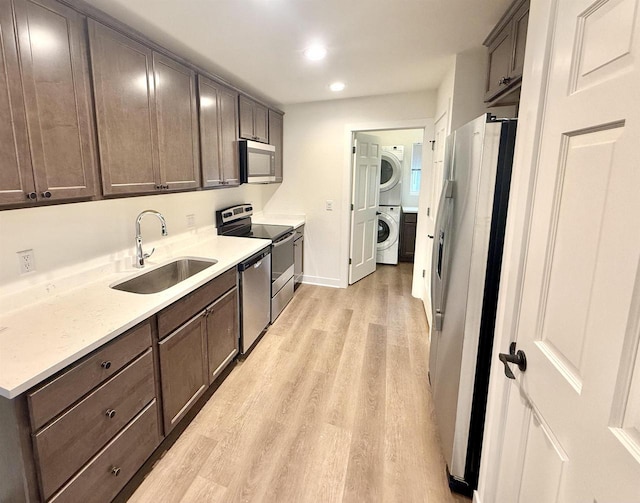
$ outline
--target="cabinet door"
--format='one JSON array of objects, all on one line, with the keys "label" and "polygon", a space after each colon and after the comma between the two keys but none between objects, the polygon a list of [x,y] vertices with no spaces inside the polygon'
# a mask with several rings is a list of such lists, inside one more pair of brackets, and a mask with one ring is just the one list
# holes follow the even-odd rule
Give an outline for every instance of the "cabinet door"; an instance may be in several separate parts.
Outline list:
[{"label": "cabinet door", "polygon": [[220,122],[220,161],[223,173],[223,177],[226,185],[240,185],[240,173],[237,130],[238,132],[238,94],[234,91],[224,87],[220,87],[218,96],[219,100],[218,102]]},{"label": "cabinet door", "polygon": [[0,176],[0,205],[24,203],[30,201],[29,194],[36,198],[27,134],[25,113],[20,78],[17,47],[10,0],[0,0],[0,59],[0,157],[1,161]]},{"label": "cabinet door", "polygon": [[202,161],[203,183],[205,187],[224,185],[239,185],[239,165],[237,140],[238,130],[238,94],[234,91],[210,80],[205,77],[199,76],[200,112],[200,131],[202,142]]},{"label": "cabinet door", "polygon": [[195,72],[171,59],[154,52],[153,61],[155,84],[156,118],[158,137],[159,168],[161,184],[168,185],[168,190],[176,190],[200,187],[199,140],[196,100]]},{"label": "cabinet door", "polygon": [[47,200],[89,198],[96,195],[95,181],[97,169],[93,140],[94,134],[84,18],[72,9],[50,0],[15,0],[16,22],[19,40],[22,77],[33,167],[38,199]]},{"label": "cabinet door", "polygon": [[241,138],[252,140],[256,139],[254,132],[254,102],[244,96],[239,96],[239,134]]},{"label": "cabinet door", "polygon": [[159,350],[164,426],[165,435],[169,433],[208,387],[208,376],[206,336],[206,317],[201,313],[175,331],[159,343]]},{"label": "cabinet door", "polygon": [[400,242],[400,260],[412,262],[414,260],[417,224],[417,214],[412,213],[402,214],[402,230]]},{"label": "cabinet door", "polygon": [[255,102],[253,106],[254,115],[253,119],[254,125],[254,140],[266,143],[269,141],[268,122],[268,109],[265,107]]},{"label": "cabinet door", "polygon": [[239,350],[238,292],[236,287],[218,300],[207,309],[207,331],[209,375],[209,384],[213,383],[216,378],[232,360]]},{"label": "cabinet door", "polygon": [[521,6],[514,16],[512,28],[513,51],[513,59],[510,74],[512,81],[519,79],[522,77],[524,63],[525,49],[529,14],[529,2],[527,2]]},{"label": "cabinet door", "polygon": [[502,31],[495,40],[489,47],[489,67],[486,86],[485,100],[489,101],[502,92],[506,87],[505,79],[509,78],[512,61],[512,26],[510,22]]},{"label": "cabinet door", "polygon": [[269,143],[276,147],[275,156],[275,170],[276,182],[282,182],[283,178],[283,159],[282,155],[283,149],[283,117],[279,113],[269,110]]},{"label": "cabinet door", "polygon": [[220,158],[220,112],[218,104],[219,98],[219,85],[205,77],[198,75],[199,93],[199,113],[201,144],[201,152],[203,187],[209,187],[218,186],[223,183],[223,176]]},{"label": "cabinet door", "polygon": [[152,71],[152,50],[90,19],[88,22],[99,147],[104,195],[155,192],[159,182],[158,161],[157,157],[154,86]]}]

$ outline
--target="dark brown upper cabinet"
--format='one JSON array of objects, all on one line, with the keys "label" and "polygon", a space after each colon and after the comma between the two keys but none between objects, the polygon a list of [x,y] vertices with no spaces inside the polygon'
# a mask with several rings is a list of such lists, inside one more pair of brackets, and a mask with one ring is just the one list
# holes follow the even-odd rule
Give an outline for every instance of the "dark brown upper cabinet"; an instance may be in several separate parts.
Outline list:
[{"label": "dark brown upper cabinet", "polygon": [[485,102],[495,105],[516,104],[519,100],[519,91],[521,84],[524,60],[529,8],[529,0],[518,0],[512,4],[503,17],[485,40],[484,45],[488,47],[488,65],[485,92]]},{"label": "dark brown upper cabinet", "polygon": [[[0,57],[1,78],[0,89],[0,150],[3,164],[0,173],[0,205],[23,205],[31,202],[88,199],[96,195],[96,161],[93,140],[94,126],[91,113],[91,97],[84,25],[84,16],[52,0],[14,0],[14,13],[8,0],[1,0],[0,5],[0,25],[3,51]],[[16,32],[11,18],[15,15]]]},{"label": "dark brown upper cabinet", "polygon": [[195,74],[192,70],[97,22],[89,19],[89,32],[103,188],[104,195],[142,193],[193,188],[200,186],[197,117],[195,86]]},{"label": "dark brown upper cabinet", "polygon": [[200,186],[199,137],[196,101],[196,81],[195,72],[169,58],[154,52],[153,59],[159,156],[160,182],[170,190],[195,188]]},{"label": "dark brown upper cabinet", "polygon": [[268,115],[269,121],[269,144],[270,144],[276,147],[275,154],[275,170],[276,182],[283,182],[283,159],[282,155],[283,151],[283,116],[279,113],[269,109]]},{"label": "dark brown upper cabinet", "polygon": [[268,109],[264,106],[240,94],[239,101],[239,127],[240,137],[245,139],[268,143]]},{"label": "dark brown upper cabinet", "polygon": [[238,124],[238,93],[203,76],[198,75],[199,95],[199,107],[203,187],[232,186],[240,184],[237,138]]}]

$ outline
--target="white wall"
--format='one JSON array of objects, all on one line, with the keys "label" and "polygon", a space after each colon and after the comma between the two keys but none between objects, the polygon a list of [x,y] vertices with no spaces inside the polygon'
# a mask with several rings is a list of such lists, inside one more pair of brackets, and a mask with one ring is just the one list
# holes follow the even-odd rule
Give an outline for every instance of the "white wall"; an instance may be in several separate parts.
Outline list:
[{"label": "white wall", "polygon": [[413,143],[423,143],[424,131],[421,129],[401,129],[399,130],[392,130],[376,131],[372,133],[379,137],[383,146],[395,146],[400,145],[404,146],[404,154],[402,184],[401,206],[418,207],[419,194],[410,194],[411,167]]},{"label": "white wall", "polygon": [[[388,129],[402,127],[402,122],[433,117],[435,106],[435,93],[430,91],[291,105],[284,108],[284,181],[281,187],[265,205],[264,213],[306,213],[305,240],[305,281],[330,286],[346,286],[348,265],[350,166],[349,136],[352,129]],[[333,211],[325,211],[325,200],[334,200]],[[413,123],[403,127],[415,127]]]},{"label": "white wall", "polygon": [[[215,211],[235,203],[252,202],[258,211],[263,207],[265,200],[278,190],[279,185],[244,185],[237,188],[125,198],[0,211],[0,290],[5,292],[13,287],[35,285],[52,277],[56,270],[105,256],[114,256],[122,251],[134,249],[134,221],[139,212],[146,209],[155,209],[165,216],[170,236],[188,232],[186,214],[195,215],[195,228],[214,225]],[[34,249],[36,272],[20,277],[17,250]],[[160,235],[160,228],[156,219],[148,218],[143,221],[143,235],[148,241],[157,239]]]}]

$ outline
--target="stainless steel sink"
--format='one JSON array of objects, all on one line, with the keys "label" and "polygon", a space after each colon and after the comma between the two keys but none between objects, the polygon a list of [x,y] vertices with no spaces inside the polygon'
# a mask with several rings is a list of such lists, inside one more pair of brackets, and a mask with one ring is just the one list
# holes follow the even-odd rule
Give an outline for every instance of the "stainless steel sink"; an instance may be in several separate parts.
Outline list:
[{"label": "stainless steel sink", "polygon": [[142,273],[135,277],[116,284],[111,285],[111,288],[132,293],[145,294],[157,293],[163,291],[216,264],[218,261],[214,259],[181,258],[150,271]]}]

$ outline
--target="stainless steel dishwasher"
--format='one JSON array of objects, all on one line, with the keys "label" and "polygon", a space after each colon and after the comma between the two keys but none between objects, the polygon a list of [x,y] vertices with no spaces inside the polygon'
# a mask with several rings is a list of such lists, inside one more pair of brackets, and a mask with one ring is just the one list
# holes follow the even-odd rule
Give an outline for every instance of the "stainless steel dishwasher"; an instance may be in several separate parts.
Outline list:
[{"label": "stainless steel dishwasher", "polygon": [[238,265],[238,269],[240,273],[240,305],[241,309],[240,324],[240,353],[245,356],[270,323],[271,313],[271,254],[270,247],[267,247]]}]

